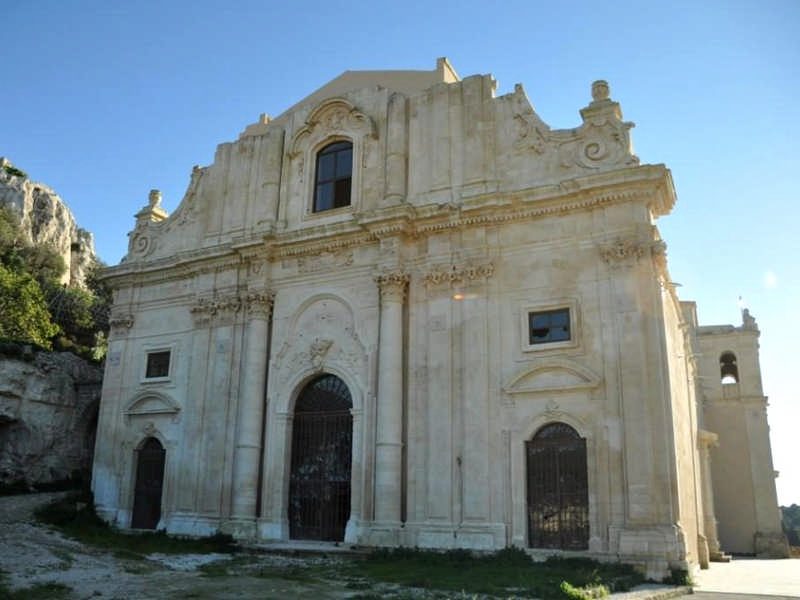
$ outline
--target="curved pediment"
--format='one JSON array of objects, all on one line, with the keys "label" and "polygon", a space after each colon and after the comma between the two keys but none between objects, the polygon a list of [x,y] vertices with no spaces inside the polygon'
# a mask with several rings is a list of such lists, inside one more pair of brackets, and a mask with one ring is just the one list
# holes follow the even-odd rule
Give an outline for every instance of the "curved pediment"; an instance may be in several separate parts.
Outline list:
[{"label": "curved pediment", "polygon": [[136,395],[128,404],[123,413],[128,417],[139,416],[176,415],[180,410],[180,406],[169,396],[160,392],[150,391],[145,391]]},{"label": "curved pediment", "polygon": [[508,380],[503,387],[504,391],[509,394],[530,393],[543,393],[562,392],[593,389],[600,384],[601,378],[590,369],[582,365],[563,359],[553,359],[525,367]]},{"label": "curved pediment", "polygon": [[297,131],[293,137],[291,148],[291,154],[296,155],[303,152],[305,148],[319,140],[328,138],[332,136],[342,136],[353,138],[359,135],[376,137],[376,128],[372,119],[353,105],[347,99],[337,97],[326,100],[313,110],[306,121],[304,126]]}]

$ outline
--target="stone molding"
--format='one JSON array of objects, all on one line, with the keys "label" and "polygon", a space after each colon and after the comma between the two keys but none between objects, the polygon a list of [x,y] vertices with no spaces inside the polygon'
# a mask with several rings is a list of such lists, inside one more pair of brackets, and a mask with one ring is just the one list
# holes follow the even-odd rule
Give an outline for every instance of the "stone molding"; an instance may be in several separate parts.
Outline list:
[{"label": "stone molding", "polygon": [[494,264],[490,262],[479,264],[474,264],[468,263],[444,265],[436,265],[430,268],[423,276],[423,281],[426,285],[430,286],[451,285],[449,286],[468,284],[480,280],[484,280],[493,276],[494,272]]},{"label": "stone molding", "polygon": [[[159,391],[151,390],[138,392],[128,403],[123,412],[127,421],[134,417],[148,417],[167,416],[171,417],[172,422],[177,422],[179,417],[180,405],[169,396]],[[151,421],[148,425],[152,425]]]},{"label": "stone molding", "polygon": [[402,302],[405,297],[410,279],[410,275],[401,269],[392,271],[385,271],[374,278],[380,290],[382,300],[389,301]]},{"label": "stone molding", "polygon": [[[637,180],[617,183],[607,180],[607,174],[599,174],[520,192],[502,194],[503,203],[499,206],[494,202],[488,204],[485,196],[472,198],[455,207],[432,205],[417,207],[396,207],[358,216],[359,229],[355,231],[353,221],[334,224],[323,229],[293,231],[272,235],[267,240],[259,239],[260,250],[259,258],[272,262],[278,260],[338,251],[377,242],[381,235],[400,233],[411,238],[462,228],[497,225],[629,202],[646,201],[655,215],[667,215],[675,200],[669,172],[661,166],[641,166],[636,169]],[[127,261],[104,271],[105,279],[115,288],[133,284],[154,283],[185,279],[198,275],[240,268],[243,260],[241,254],[227,244],[211,248],[191,251],[149,261],[144,269],[138,261]]]}]

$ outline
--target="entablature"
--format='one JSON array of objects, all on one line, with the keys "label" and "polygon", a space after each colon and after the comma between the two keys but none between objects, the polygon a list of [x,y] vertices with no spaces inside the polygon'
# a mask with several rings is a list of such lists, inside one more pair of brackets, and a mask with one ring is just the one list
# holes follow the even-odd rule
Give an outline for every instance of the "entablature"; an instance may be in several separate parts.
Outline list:
[{"label": "entablature", "polygon": [[647,165],[618,171],[613,174],[601,173],[571,180],[572,185],[544,186],[508,193],[497,192],[473,198],[460,204],[443,204],[414,207],[409,204],[355,214],[347,221],[270,234],[193,250],[150,261],[142,260],[129,261],[105,270],[105,279],[114,287],[188,278],[199,274],[241,267],[258,260],[273,262],[284,258],[306,256],[376,243],[383,237],[401,236],[414,238],[453,229],[497,225],[633,202],[646,202],[651,211],[668,211],[675,199],[669,172],[663,165]]}]

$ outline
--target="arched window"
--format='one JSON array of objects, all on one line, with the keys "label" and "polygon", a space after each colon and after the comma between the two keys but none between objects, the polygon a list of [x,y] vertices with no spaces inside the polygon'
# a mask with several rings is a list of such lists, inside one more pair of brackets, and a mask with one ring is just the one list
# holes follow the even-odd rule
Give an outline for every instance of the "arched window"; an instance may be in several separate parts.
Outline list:
[{"label": "arched window", "polygon": [[528,538],[530,547],[541,548],[582,550],[588,548],[589,534],[588,479],[586,441],[571,427],[564,423],[551,423],[541,428],[532,439],[526,443],[527,469]]},{"label": "arched window", "polygon": [[352,162],[353,146],[350,141],[337,141],[326,146],[317,154],[316,165],[316,173],[313,212],[319,212],[351,205]]},{"label": "arched window", "polygon": [[721,380],[722,384],[739,383],[739,377],[736,356],[731,352],[725,352],[720,357],[720,364]]}]

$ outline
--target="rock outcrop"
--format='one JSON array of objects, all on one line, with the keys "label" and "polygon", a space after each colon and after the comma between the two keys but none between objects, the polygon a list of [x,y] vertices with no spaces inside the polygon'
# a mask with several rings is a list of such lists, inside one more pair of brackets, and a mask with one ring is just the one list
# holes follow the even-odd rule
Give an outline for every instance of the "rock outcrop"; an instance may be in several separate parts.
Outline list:
[{"label": "rock outcrop", "polygon": [[29,486],[54,482],[77,476],[88,479],[91,469],[102,377],[102,369],[70,353],[34,351],[28,346],[5,344],[0,347],[0,483],[5,485],[23,482]]},{"label": "rock outcrop", "polygon": [[83,286],[87,272],[95,256],[94,241],[91,233],[79,227],[71,211],[54,190],[40,183],[34,182],[17,169],[4,157],[0,157],[0,205],[10,208],[17,216],[28,242],[40,246],[48,245],[55,249],[63,258],[67,269],[62,278],[62,283]]}]

